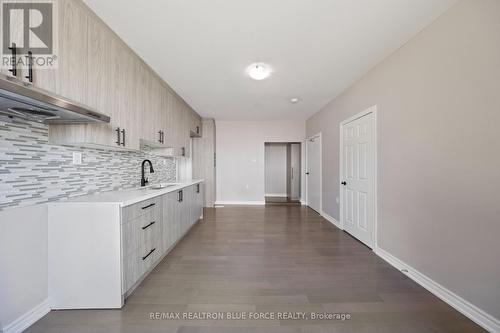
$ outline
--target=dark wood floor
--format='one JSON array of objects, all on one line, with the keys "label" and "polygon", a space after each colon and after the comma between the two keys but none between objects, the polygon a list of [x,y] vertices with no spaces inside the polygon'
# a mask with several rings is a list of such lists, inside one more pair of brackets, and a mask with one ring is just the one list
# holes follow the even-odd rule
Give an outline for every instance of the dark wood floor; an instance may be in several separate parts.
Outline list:
[{"label": "dark wood floor", "polygon": [[[211,332],[215,333],[236,332],[354,332],[358,333],[367,332],[479,332],[483,330],[465,317],[429,293],[372,253],[369,249],[335,227],[312,211],[302,207],[291,206],[243,207],[227,207],[205,210],[205,220],[199,223],[157,267],[127,301],[122,310],[53,311],[27,330],[27,332],[135,332]],[[284,312],[325,313],[349,313],[352,319],[346,321],[301,319],[295,320],[166,320],[150,320],[150,313],[219,312],[273,313]]]},{"label": "dark wood floor", "polygon": [[265,203],[268,205],[275,204],[284,205],[282,204],[297,205],[301,205],[301,204],[300,200],[293,199],[289,197],[282,197],[270,196],[266,196],[265,199]]}]

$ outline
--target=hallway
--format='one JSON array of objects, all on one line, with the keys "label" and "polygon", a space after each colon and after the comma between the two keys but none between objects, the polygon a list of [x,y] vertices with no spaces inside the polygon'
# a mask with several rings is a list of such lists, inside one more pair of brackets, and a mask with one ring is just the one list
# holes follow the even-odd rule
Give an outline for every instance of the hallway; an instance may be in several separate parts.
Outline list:
[{"label": "hallway", "polygon": [[[377,256],[372,251],[307,208],[294,206],[227,207],[205,210],[205,216],[143,282],[127,300],[123,310],[53,311],[35,324],[27,332],[204,332],[357,332],[483,332],[481,328],[422,288]],[[342,313],[351,315],[349,320],[273,319],[221,320],[199,319],[168,319],[150,320],[150,313],[180,313],[231,312],[235,315],[246,313],[276,314],[285,312],[298,313]]]}]

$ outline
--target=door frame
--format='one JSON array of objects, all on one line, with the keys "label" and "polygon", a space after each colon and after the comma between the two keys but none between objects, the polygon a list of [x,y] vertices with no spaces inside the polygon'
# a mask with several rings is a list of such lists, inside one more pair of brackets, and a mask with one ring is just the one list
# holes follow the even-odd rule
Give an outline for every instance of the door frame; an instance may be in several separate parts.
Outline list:
[{"label": "door frame", "polygon": [[[299,144],[301,148],[300,153],[300,168],[299,172],[300,180],[300,197],[299,202],[300,200],[301,204],[304,199],[302,196],[303,189],[302,182],[302,172],[305,172],[305,165],[303,165],[302,160],[303,156],[302,155],[302,149],[306,142],[304,141],[264,141],[264,158],[263,156],[264,163],[264,180],[263,184],[264,188],[264,202],[267,194],[265,189],[266,187],[266,175],[267,171],[266,164],[266,145],[274,145],[272,144],[281,145],[279,144],[286,145],[288,147],[293,144]],[[289,180],[288,177],[288,160],[287,162],[287,195],[288,193]],[[287,160],[288,158],[288,151],[287,153]]]},{"label": "door frame", "polygon": [[339,188],[339,195],[340,199],[339,203],[340,219],[340,225],[342,230],[345,230],[344,225],[345,218],[343,211],[344,198],[343,191],[343,185],[340,184],[343,176],[344,168],[344,151],[343,147],[344,143],[344,134],[343,128],[346,124],[363,117],[369,114],[373,114],[373,145],[374,162],[373,163],[374,186],[373,191],[374,210],[373,243],[373,250],[377,249],[378,245],[377,241],[378,237],[378,188],[377,181],[378,177],[377,168],[378,163],[377,142],[378,135],[377,132],[377,114],[378,108],[376,104],[367,109],[352,116],[340,122],[339,126],[340,138],[339,163],[339,180],[338,184]]},{"label": "door frame", "polygon": [[[307,138],[304,143],[305,155],[305,171],[304,173],[308,172],[308,155],[309,153],[307,147],[307,142],[314,138],[319,138],[320,149],[319,150],[319,157],[320,179],[320,210],[318,213],[323,217],[323,205],[322,200],[323,196],[322,194],[323,184],[322,173],[323,169],[322,160],[322,132],[320,132]],[[309,199],[308,195],[309,179],[308,175],[305,174],[305,203],[309,208]]]}]

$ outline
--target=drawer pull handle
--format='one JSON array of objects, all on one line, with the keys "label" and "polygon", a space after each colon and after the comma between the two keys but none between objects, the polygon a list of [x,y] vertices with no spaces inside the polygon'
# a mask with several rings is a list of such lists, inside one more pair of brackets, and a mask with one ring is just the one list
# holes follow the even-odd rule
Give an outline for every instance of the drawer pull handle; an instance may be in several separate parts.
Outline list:
[{"label": "drawer pull handle", "polygon": [[143,210],[149,208],[156,205],[154,204],[156,203],[152,203],[146,206],[142,207]]},{"label": "drawer pull handle", "polygon": [[157,248],[153,248],[146,256],[142,257],[142,259],[143,261],[149,257],[156,249]]},{"label": "drawer pull handle", "polygon": [[149,224],[143,227],[142,226],[142,230],[145,230],[156,223],[154,220],[153,222],[149,223]]}]

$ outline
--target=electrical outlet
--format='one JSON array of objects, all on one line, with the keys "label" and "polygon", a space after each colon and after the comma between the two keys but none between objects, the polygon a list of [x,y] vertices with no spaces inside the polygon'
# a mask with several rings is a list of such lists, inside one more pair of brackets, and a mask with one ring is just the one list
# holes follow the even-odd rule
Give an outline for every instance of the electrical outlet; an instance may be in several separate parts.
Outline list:
[{"label": "electrical outlet", "polygon": [[74,165],[78,165],[82,164],[82,153],[78,152],[73,152],[73,163]]}]

